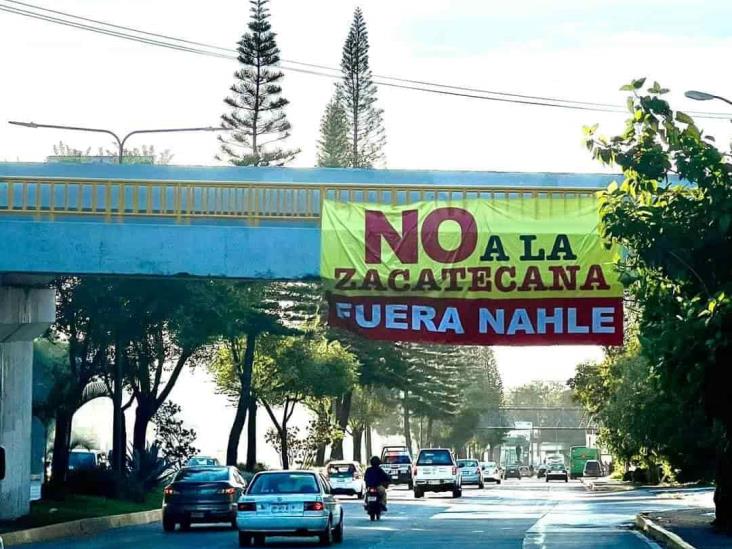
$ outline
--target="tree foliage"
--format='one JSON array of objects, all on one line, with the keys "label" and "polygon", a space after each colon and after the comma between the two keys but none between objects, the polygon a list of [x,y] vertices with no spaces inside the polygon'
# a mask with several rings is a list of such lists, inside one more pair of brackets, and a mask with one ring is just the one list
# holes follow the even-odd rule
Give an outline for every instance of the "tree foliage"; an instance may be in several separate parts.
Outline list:
[{"label": "tree foliage", "polygon": [[[258,396],[274,425],[280,439],[280,450],[283,468],[289,468],[288,425],[297,406],[309,398],[315,399],[340,395],[352,387],[355,379],[356,358],[338,343],[318,336],[279,338],[269,343],[266,364],[255,383]],[[279,417],[275,412],[275,407],[280,409]]]},{"label": "tree foliage", "polygon": [[342,98],[350,130],[349,141],[350,149],[348,166],[355,168],[370,168],[382,162],[384,158],[383,150],[385,143],[385,134],[382,121],[383,111],[376,106],[377,96],[377,89],[372,77],[370,66],[368,33],[363,13],[360,8],[356,8],[351,26],[343,48],[341,64],[342,78],[339,89],[339,94]]},{"label": "tree foliage", "polygon": [[168,401],[159,408],[152,420],[155,426],[155,441],[163,458],[174,468],[178,469],[184,466],[188,459],[197,454],[198,450],[194,445],[197,435],[195,430],[183,427],[183,420],[178,417],[182,408],[176,403]]},{"label": "tree foliage", "polygon": [[[149,158],[153,164],[162,165],[168,165],[172,160],[174,155],[168,149],[158,152],[154,145],[147,145],[143,144],[141,147],[129,148],[125,148],[123,152],[124,163],[132,163],[131,160],[143,158]],[[52,147],[55,156],[71,158],[81,160],[88,157],[112,157],[116,158],[119,150],[100,147],[94,155],[90,146],[83,150],[73,147],[62,141],[60,141]]]},{"label": "tree foliage", "polygon": [[348,167],[351,153],[349,142],[349,125],[346,110],[340,95],[337,91],[327,105],[321,121],[320,130],[320,138],[318,142],[317,165],[321,167],[335,168],[340,167]]},{"label": "tree foliage", "polygon": [[681,480],[691,481],[710,478],[714,471],[715,450],[720,433],[708,423],[701,408],[678,394],[669,394],[658,373],[642,353],[637,337],[633,337],[622,351],[609,351],[601,363],[585,363],[578,366],[576,375],[570,382],[576,398],[600,425],[599,433],[601,441],[620,462],[637,464],[652,472],[657,471],[658,465],[666,464],[678,473]]},{"label": "tree foliage", "polygon": [[238,46],[238,60],[242,67],[234,74],[235,82],[230,89],[232,94],[224,100],[231,109],[229,113],[222,115],[222,126],[230,130],[228,137],[220,136],[221,152],[218,158],[239,166],[281,166],[293,159],[299,151],[283,149],[278,145],[289,137],[291,126],[284,111],[289,101],[283,97],[280,82],[285,75],[276,68],[280,60],[275,34],[271,29],[268,0],[251,0],[251,14],[247,32],[242,36]]},{"label": "tree foliage", "polygon": [[720,453],[716,498],[717,524],[732,529],[732,406],[732,375],[728,366],[732,331],[732,253],[732,166],[729,155],[721,152],[687,114],[673,111],[663,96],[667,91],[656,83],[644,91],[645,79],[637,79],[622,88],[632,93],[627,101],[630,115],[622,134],[609,138],[598,136],[596,127],[587,128],[587,146],[597,160],[623,169],[623,182],[610,186],[601,198],[602,231],[606,238],[621,245],[626,251],[619,266],[637,312],[642,353],[668,395],[677,394],[703,408],[709,417],[722,425],[726,434]]}]

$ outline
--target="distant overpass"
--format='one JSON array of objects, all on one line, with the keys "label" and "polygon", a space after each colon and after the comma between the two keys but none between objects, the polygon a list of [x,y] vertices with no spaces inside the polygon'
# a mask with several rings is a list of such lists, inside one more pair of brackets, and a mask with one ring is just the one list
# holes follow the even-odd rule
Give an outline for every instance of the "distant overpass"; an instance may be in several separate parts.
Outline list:
[{"label": "distant overpass", "polygon": [[530,423],[532,431],[575,431],[596,432],[598,426],[582,407],[541,407],[519,406],[504,406],[494,412],[486,414],[481,418],[480,429],[491,430],[523,430],[516,427],[517,423]]}]

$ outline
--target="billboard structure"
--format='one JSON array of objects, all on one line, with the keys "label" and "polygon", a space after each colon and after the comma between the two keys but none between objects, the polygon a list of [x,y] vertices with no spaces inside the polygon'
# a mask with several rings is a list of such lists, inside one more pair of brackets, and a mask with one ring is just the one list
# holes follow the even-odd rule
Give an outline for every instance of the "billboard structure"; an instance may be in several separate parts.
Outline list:
[{"label": "billboard structure", "polygon": [[473,345],[533,345],[564,344],[621,345],[623,340],[623,289],[614,266],[619,249],[607,245],[600,236],[597,203],[595,197],[557,198],[534,197],[530,199],[433,201],[394,206],[323,201],[321,249],[321,275],[327,284],[330,323],[374,339]]}]

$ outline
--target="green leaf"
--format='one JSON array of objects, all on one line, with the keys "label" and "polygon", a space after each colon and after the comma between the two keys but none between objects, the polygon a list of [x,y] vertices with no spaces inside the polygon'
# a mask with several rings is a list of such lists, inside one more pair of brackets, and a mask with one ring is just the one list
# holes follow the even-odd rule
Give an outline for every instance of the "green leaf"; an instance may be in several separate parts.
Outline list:
[{"label": "green leaf", "polygon": [[646,80],[646,78],[641,78],[639,79],[634,79],[631,84],[633,89],[636,90],[640,89],[644,84]]},{"label": "green leaf", "polygon": [[675,120],[682,123],[690,125],[694,125],[694,120],[688,115],[687,114],[680,111],[677,111],[675,115]]}]

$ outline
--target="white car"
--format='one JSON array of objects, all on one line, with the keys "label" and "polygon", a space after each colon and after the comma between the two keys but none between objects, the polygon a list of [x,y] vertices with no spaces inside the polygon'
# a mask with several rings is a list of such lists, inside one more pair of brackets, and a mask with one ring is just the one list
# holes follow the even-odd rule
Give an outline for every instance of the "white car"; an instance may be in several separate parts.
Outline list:
[{"label": "white car", "polygon": [[326,476],[332,488],[332,494],[338,494],[353,495],[359,499],[363,499],[365,489],[364,476],[360,464],[350,461],[333,461],[328,464],[326,468]]},{"label": "white car", "polygon": [[420,449],[413,472],[414,494],[415,498],[422,498],[426,492],[452,492],[453,497],[457,498],[462,496],[462,481],[461,474],[451,450],[442,448],[433,448],[429,449]]},{"label": "white car", "polygon": [[326,478],[318,472],[306,471],[265,471],[255,475],[248,486],[244,495],[238,500],[236,522],[239,533],[239,547],[249,547],[253,540],[256,545],[263,545],[267,536],[279,536],[318,537],[322,545],[329,545],[333,542],[340,543],[343,539],[343,509],[331,492],[331,487]]},{"label": "white car", "polygon": [[497,484],[501,484],[501,473],[496,463],[494,462],[481,462],[481,468],[483,472],[483,478],[484,482],[494,482]]}]

